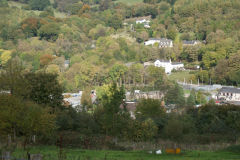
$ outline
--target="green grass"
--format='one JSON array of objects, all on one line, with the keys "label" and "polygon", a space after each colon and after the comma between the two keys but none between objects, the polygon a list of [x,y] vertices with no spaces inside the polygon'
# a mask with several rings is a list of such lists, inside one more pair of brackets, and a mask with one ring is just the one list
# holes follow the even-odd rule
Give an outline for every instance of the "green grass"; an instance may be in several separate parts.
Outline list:
[{"label": "green grass", "polygon": [[143,0],[117,0],[116,3],[119,2],[121,2],[129,5],[133,5],[134,4],[143,2]]},{"label": "green grass", "polygon": [[190,83],[192,83],[190,81],[192,76],[194,75],[192,74],[190,74],[189,71],[180,71],[176,72],[172,72],[169,76],[169,79],[173,81],[179,81],[184,82],[184,78],[185,78],[185,82]]},{"label": "green grass", "polygon": [[[201,151],[194,151],[182,152],[181,154],[177,155],[171,155],[164,153],[161,155],[151,154],[146,151],[120,151],[92,150],[70,149],[64,149],[63,151],[63,155],[65,155],[66,159],[64,160],[79,160],[77,159],[84,160],[159,160],[157,159],[166,160],[238,160],[240,159],[240,155],[236,153],[222,151],[217,152]],[[55,147],[51,147],[47,146],[49,147],[37,147],[30,149],[30,153],[34,154],[35,153],[40,153],[44,155],[44,160],[57,160],[58,158],[58,149]],[[26,155],[26,151],[20,150],[13,152],[14,156],[18,158],[22,158]]]}]

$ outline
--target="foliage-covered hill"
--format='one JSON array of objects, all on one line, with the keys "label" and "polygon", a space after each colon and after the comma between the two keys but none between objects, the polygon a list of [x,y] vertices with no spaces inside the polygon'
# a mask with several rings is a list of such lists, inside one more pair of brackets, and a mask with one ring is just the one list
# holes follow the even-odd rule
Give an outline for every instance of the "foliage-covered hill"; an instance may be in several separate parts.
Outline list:
[{"label": "foliage-covered hill", "polygon": [[[90,85],[100,85],[113,80],[130,86],[141,87],[145,86],[154,87],[163,74],[153,77],[149,70],[144,69],[142,63],[148,61],[152,61],[158,58],[171,59],[174,61],[183,61],[186,67],[192,68],[196,65],[200,65],[202,70],[196,72],[192,78],[193,82],[199,80],[209,84],[210,78],[213,83],[231,84],[238,85],[240,72],[239,70],[240,52],[240,10],[240,2],[237,0],[228,1],[222,0],[197,0],[193,1],[185,0],[145,0],[139,3],[131,3],[131,5],[120,1],[102,0],[57,0],[53,1],[45,0],[44,1],[34,0],[19,1],[15,2],[2,0],[0,4],[0,26],[1,30],[0,35],[1,40],[0,47],[0,61],[3,69],[9,59],[16,57],[24,62],[25,69],[33,72],[44,71],[58,74],[60,82],[65,85],[65,90],[78,90]],[[142,42],[152,37],[161,38],[168,38],[174,40],[174,47],[169,49],[159,49],[155,47],[144,46]],[[147,29],[140,25],[136,25],[133,20],[133,31],[130,24],[123,25],[124,20],[144,16],[151,16],[151,28]],[[202,46],[192,47],[183,47],[182,40],[198,40],[202,42]],[[65,61],[70,59],[70,67],[65,67]],[[114,72],[114,78],[110,75]],[[161,82],[162,85],[167,83]]]}]

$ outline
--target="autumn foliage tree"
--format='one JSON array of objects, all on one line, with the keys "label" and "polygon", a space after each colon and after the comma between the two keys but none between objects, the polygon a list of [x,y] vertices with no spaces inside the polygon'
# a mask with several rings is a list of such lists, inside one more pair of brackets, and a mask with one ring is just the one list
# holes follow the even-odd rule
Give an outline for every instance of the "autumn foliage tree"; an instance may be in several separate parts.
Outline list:
[{"label": "autumn foliage tree", "polygon": [[41,25],[40,22],[41,21],[37,18],[30,17],[24,20],[23,21],[21,24],[21,28],[25,34],[27,36],[25,37],[30,37],[37,36],[37,32]]},{"label": "autumn foliage tree", "polygon": [[55,59],[54,56],[53,56],[49,54],[45,54],[41,56],[40,57],[40,65],[42,66],[46,66],[47,65]]}]

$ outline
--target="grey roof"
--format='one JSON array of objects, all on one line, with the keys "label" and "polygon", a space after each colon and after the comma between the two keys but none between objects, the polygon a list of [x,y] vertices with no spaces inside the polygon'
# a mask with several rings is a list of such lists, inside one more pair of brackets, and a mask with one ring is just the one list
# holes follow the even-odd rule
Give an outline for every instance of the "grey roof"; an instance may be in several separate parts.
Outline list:
[{"label": "grey roof", "polygon": [[194,40],[191,41],[183,40],[183,44],[189,45],[193,45],[195,42],[199,42],[200,41]]},{"label": "grey roof", "polygon": [[157,40],[161,42],[171,42],[172,40],[171,39],[161,38],[149,38],[149,40]]},{"label": "grey roof", "polygon": [[225,87],[221,88],[219,92],[226,93],[240,93],[240,89],[239,88],[229,87]]},{"label": "grey roof", "polygon": [[149,38],[149,40],[161,40],[158,38]]},{"label": "grey roof", "polygon": [[134,64],[136,63],[134,62],[128,62],[130,63],[125,63],[125,66],[129,67]]},{"label": "grey roof", "polygon": [[[169,60],[157,59],[161,62],[169,62]],[[157,61],[156,59],[155,63]]]},{"label": "grey roof", "polygon": [[171,39],[161,38],[160,41],[163,42],[171,42],[172,40]]},{"label": "grey roof", "polygon": [[172,62],[172,65],[184,64],[183,63],[179,62]]},{"label": "grey roof", "polygon": [[70,64],[70,60],[65,60],[64,63],[66,64]]}]

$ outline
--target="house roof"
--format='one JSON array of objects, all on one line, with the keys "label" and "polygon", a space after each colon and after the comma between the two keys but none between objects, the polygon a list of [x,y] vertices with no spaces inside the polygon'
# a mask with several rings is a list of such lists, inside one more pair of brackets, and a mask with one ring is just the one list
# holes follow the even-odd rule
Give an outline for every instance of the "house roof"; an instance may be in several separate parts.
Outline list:
[{"label": "house roof", "polygon": [[219,92],[226,93],[240,93],[240,89],[239,88],[229,87],[225,87],[221,88]]},{"label": "house roof", "polygon": [[157,59],[159,60],[154,61],[156,62],[157,61],[164,62],[168,62],[169,64],[169,60]]},{"label": "house roof", "polygon": [[125,63],[125,66],[129,67],[133,65],[134,64],[136,63],[134,62],[128,62],[130,63]]},{"label": "house roof", "polygon": [[227,104],[231,104],[240,106],[240,101],[228,101]]},{"label": "house roof", "polygon": [[184,64],[183,63],[179,62],[172,62],[172,65]]},{"label": "house roof", "polygon": [[65,59],[64,64],[70,64],[70,60],[66,60]]},{"label": "house roof", "polygon": [[161,38],[149,38],[149,40],[156,40],[162,42],[171,42],[172,40],[171,39]]},{"label": "house roof", "polygon": [[190,45],[194,45],[195,42],[199,43],[198,42],[200,41],[194,40],[191,41],[183,40],[183,44]]}]

